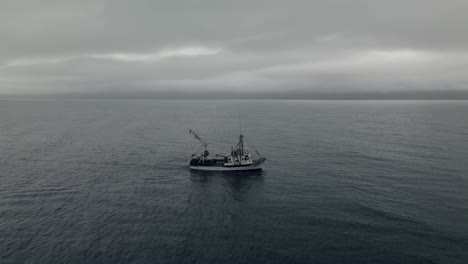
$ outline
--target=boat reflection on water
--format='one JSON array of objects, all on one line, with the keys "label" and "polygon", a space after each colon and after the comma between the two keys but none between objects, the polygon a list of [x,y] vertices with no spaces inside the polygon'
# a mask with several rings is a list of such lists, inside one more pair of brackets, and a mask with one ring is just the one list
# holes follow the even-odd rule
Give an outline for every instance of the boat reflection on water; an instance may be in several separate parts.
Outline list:
[{"label": "boat reflection on water", "polygon": [[192,181],[204,182],[208,182],[214,179],[216,180],[220,178],[225,180],[226,182],[236,184],[236,185],[240,184],[244,184],[252,181],[256,182],[263,181],[263,177],[267,174],[264,170],[254,170],[246,172],[247,171],[238,171],[218,172],[208,171],[190,170],[190,174],[192,177]]},{"label": "boat reflection on water", "polygon": [[[239,194],[241,195],[253,192],[257,195],[262,194],[263,186],[264,177],[268,174],[262,170],[258,170],[246,172],[245,171],[219,172],[213,172],[190,170],[191,179],[193,183],[196,183],[196,189],[202,187],[206,192],[206,188],[216,190],[224,189],[224,191],[233,195]],[[221,191],[220,195],[223,195]]]},{"label": "boat reflection on water", "polygon": [[263,206],[264,198],[264,176],[266,173],[261,171],[241,172],[233,172],[225,173],[188,170],[191,183],[189,191],[186,195],[185,208],[181,213],[179,217],[184,218],[184,224],[178,227],[183,235],[182,252],[194,259],[202,259],[206,256],[207,252],[219,252],[220,248],[230,247],[230,242],[225,238],[232,238],[239,242],[239,245],[245,245],[245,241],[251,237],[250,234],[246,234],[244,230],[251,230],[257,222],[258,213]]}]

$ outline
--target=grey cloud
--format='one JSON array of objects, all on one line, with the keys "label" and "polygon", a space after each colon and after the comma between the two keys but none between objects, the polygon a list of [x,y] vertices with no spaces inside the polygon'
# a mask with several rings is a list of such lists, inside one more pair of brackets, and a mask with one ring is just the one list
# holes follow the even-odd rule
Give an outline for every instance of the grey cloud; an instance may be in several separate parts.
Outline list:
[{"label": "grey cloud", "polygon": [[0,94],[72,93],[89,92],[98,93],[119,92],[123,94],[176,92],[179,96],[196,91],[223,94],[247,93],[268,94],[288,93],[307,94],[341,93],[345,94],[407,92],[413,93],[434,91],[457,94],[468,91],[468,33],[467,2],[462,0],[439,1],[431,0],[388,1],[372,0],[340,1],[221,1],[217,0],[183,1],[93,1],[89,0],[75,1],[0,1]]}]

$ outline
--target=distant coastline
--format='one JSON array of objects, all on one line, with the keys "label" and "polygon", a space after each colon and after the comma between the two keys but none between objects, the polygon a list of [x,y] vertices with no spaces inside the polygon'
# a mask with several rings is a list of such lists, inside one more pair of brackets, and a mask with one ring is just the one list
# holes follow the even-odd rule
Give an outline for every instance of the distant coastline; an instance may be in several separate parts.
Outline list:
[{"label": "distant coastline", "polygon": [[61,98],[66,99],[248,99],[299,100],[391,100],[468,100],[468,91],[422,91],[420,92],[386,92],[378,93],[365,92],[345,93],[319,93],[305,92],[275,93],[269,92],[268,94],[260,93],[222,93],[218,92],[214,93],[204,92],[134,92],[107,92],[85,93],[53,93],[31,94],[0,94],[0,98],[53,98],[57,99]]}]

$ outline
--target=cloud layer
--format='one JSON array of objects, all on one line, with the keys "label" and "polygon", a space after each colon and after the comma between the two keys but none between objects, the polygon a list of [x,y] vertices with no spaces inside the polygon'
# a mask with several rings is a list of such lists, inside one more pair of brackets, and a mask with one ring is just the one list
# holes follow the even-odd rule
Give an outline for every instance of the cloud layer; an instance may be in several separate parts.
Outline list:
[{"label": "cloud layer", "polygon": [[468,2],[463,0],[397,0],[393,1],[367,0],[345,1],[332,0],[286,1],[228,1],[212,0],[190,1],[126,1],[116,0],[46,1],[0,1],[0,94],[117,94],[173,94],[181,97],[197,94],[215,94],[246,97],[250,95],[269,97],[303,95],[344,94],[408,93],[413,94],[434,92],[439,95],[468,94],[468,17],[465,13],[468,8]]}]

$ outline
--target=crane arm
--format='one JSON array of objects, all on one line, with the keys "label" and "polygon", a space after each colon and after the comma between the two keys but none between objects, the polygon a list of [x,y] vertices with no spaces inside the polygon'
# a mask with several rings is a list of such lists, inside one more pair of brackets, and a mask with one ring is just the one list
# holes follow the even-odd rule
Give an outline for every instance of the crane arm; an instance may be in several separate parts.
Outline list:
[{"label": "crane arm", "polygon": [[193,130],[189,129],[189,133],[193,135],[196,139],[202,143],[205,148],[207,147],[207,145],[206,141],[202,139],[199,135],[194,132]]}]

